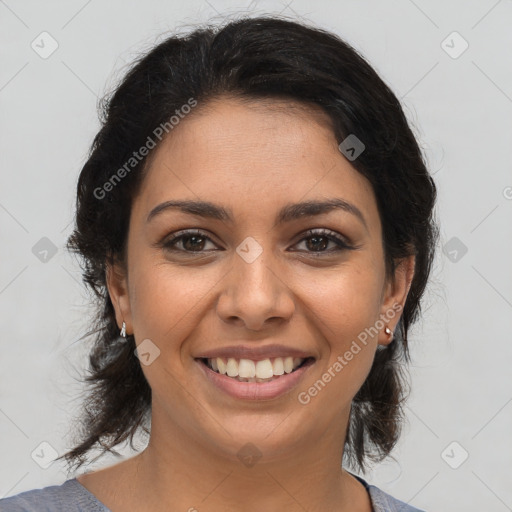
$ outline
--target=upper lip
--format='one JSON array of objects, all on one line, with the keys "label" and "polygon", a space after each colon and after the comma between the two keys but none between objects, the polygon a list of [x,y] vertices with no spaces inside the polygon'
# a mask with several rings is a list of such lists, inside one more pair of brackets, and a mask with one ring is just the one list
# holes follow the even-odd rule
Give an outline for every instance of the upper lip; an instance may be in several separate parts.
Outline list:
[{"label": "upper lip", "polygon": [[248,359],[255,361],[266,359],[281,357],[295,357],[305,359],[314,356],[309,352],[295,348],[277,344],[257,347],[242,345],[238,345],[234,346],[217,348],[206,351],[196,356],[197,359],[204,358],[209,359],[213,359],[218,357],[223,358]]}]

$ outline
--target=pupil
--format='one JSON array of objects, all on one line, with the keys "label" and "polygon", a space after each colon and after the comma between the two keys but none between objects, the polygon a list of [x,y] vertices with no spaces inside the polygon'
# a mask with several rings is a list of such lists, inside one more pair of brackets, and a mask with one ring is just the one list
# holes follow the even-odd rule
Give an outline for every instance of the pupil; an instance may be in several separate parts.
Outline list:
[{"label": "pupil", "polygon": [[[316,246],[317,248],[324,249],[327,247],[328,241],[326,237],[322,236],[314,236],[309,238],[310,241],[313,241],[313,247]],[[324,242],[322,245],[321,243],[319,248],[318,246],[318,240],[322,240],[323,238]],[[308,247],[311,248],[311,245]]]},{"label": "pupil", "polygon": [[190,244],[186,243],[192,240],[194,240],[197,244],[197,240],[203,240],[203,243],[198,245],[200,245],[199,249],[201,249],[204,243],[204,238],[199,235],[190,235],[185,238],[183,243],[185,248],[191,250],[198,250],[198,246],[197,245],[193,246],[195,245],[190,246]]}]

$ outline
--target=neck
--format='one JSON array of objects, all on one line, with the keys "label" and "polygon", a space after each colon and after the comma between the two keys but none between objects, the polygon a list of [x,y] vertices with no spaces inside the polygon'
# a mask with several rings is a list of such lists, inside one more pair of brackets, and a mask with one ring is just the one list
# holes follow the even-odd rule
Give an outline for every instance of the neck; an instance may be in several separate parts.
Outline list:
[{"label": "neck", "polygon": [[281,511],[328,510],[360,512],[370,511],[371,507],[368,495],[362,484],[341,468],[345,429],[315,435],[314,439],[302,439],[287,444],[286,448],[272,445],[267,438],[262,450],[250,443],[231,443],[235,448],[229,453],[199,437],[178,428],[170,432],[167,424],[159,421],[158,415],[153,414],[150,441],[145,451],[132,459],[133,476],[130,487],[140,499],[138,510],[182,510],[191,512],[205,510]]}]

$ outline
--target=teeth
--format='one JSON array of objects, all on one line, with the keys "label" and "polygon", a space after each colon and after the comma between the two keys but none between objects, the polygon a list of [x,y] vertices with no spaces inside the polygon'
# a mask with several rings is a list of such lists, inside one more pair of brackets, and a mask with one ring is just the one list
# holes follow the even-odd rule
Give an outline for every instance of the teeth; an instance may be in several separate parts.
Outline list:
[{"label": "teeth", "polygon": [[273,363],[273,374],[276,375],[283,375],[284,373],[284,366],[283,359],[281,358],[276,358]]},{"label": "teeth", "polygon": [[[226,374],[226,365],[222,359],[220,358],[216,358],[215,360],[218,367],[218,372],[221,374]],[[207,360],[210,364],[211,367],[211,365],[212,359]]]},{"label": "teeth", "polygon": [[238,365],[236,360],[232,358],[229,358],[227,362],[226,370],[229,377],[237,377],[238,375]]},{"label": "teeth", "polygon": [[[261,360],[256,363],[256,377],[264,379],[273,377],[273,368],[270,359],[264,359],[266,360]],[[241,360],[241,364],[242,362],[244,360]]]},{"label": "teeth", "polygon": [[301,358],[295,358],[290,356],[285,358],[279,357],[272,360],[268,359],[254,361],[247,359],[242,359],[228,358],[227,361],[221,358],[208,359],[208,366],[218,373],[244,381],[255,382],[270,380],[275,376],[283,375],[284,373],[289,374],[301,364],[305,360]]},{"label": "teeth", "polygon": [[[257,365],[251,360],[241,359],[238,365],[238,376],[245,378],[252,378],[256,376],[256,369]],[[261,372],[261,367],[258,372],[258,378],[262,378],[260,374]]]}]

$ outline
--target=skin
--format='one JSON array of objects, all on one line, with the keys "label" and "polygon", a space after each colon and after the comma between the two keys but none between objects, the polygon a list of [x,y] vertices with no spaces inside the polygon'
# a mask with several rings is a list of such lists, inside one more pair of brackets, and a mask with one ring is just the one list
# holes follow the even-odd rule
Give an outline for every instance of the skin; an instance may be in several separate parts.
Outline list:
[{"label": "skin", "polygon": [[[351,401],[369,373],[377,346],[391,341],[384,328],[305,406],[296,399],[299,392],[310,388],[363,331],[396,306],[404,306],[414,271],[414,257],[402,260],[393,279],[386,281],[380,219],[372,186],[340,152],[325,115],[317,109],[276,100],[246,102],[223,96],[187,116],[159,146],[131,211],[127,264],[108,268],[108,287],[119,327],[125,321],[128,335],[134,333],[137,344],[148,338],[160,349],[160,356],[142,369],[152,389],[152,425],[149,446],[140,454],[119,464],[77,477],[80,482],[112,510],[191,511],[372,511],[368,493],[356,479],[340,467]],[[317,359],[296,389],[276,399],[249,402],[225,395],[206,380],[193,358],[202,351],[242,342],[256,346],[278,343],[308,351]],[[275,215],[286,203],[341,197],[362,210],[367,226],[351,213],[338,210],[276,226]],[[171,199],[206,200],[233,210],[234,224],[169,210],[146,223],[147,215],[156,205]],[[324,227],[349,240],[356,249],[334,251],[336,244],[323,237],[315,243],[304,231]],[[157,245],[182,229],[202,230],[207,239],[177,241],[174,252]],[[235,250],[250,235],[264,250],[252,264],[241,258]],[[249,441],[263,454],[253,467],[245,467],[236,454]],[[385,323],[394,331],[400,314]]]}]

